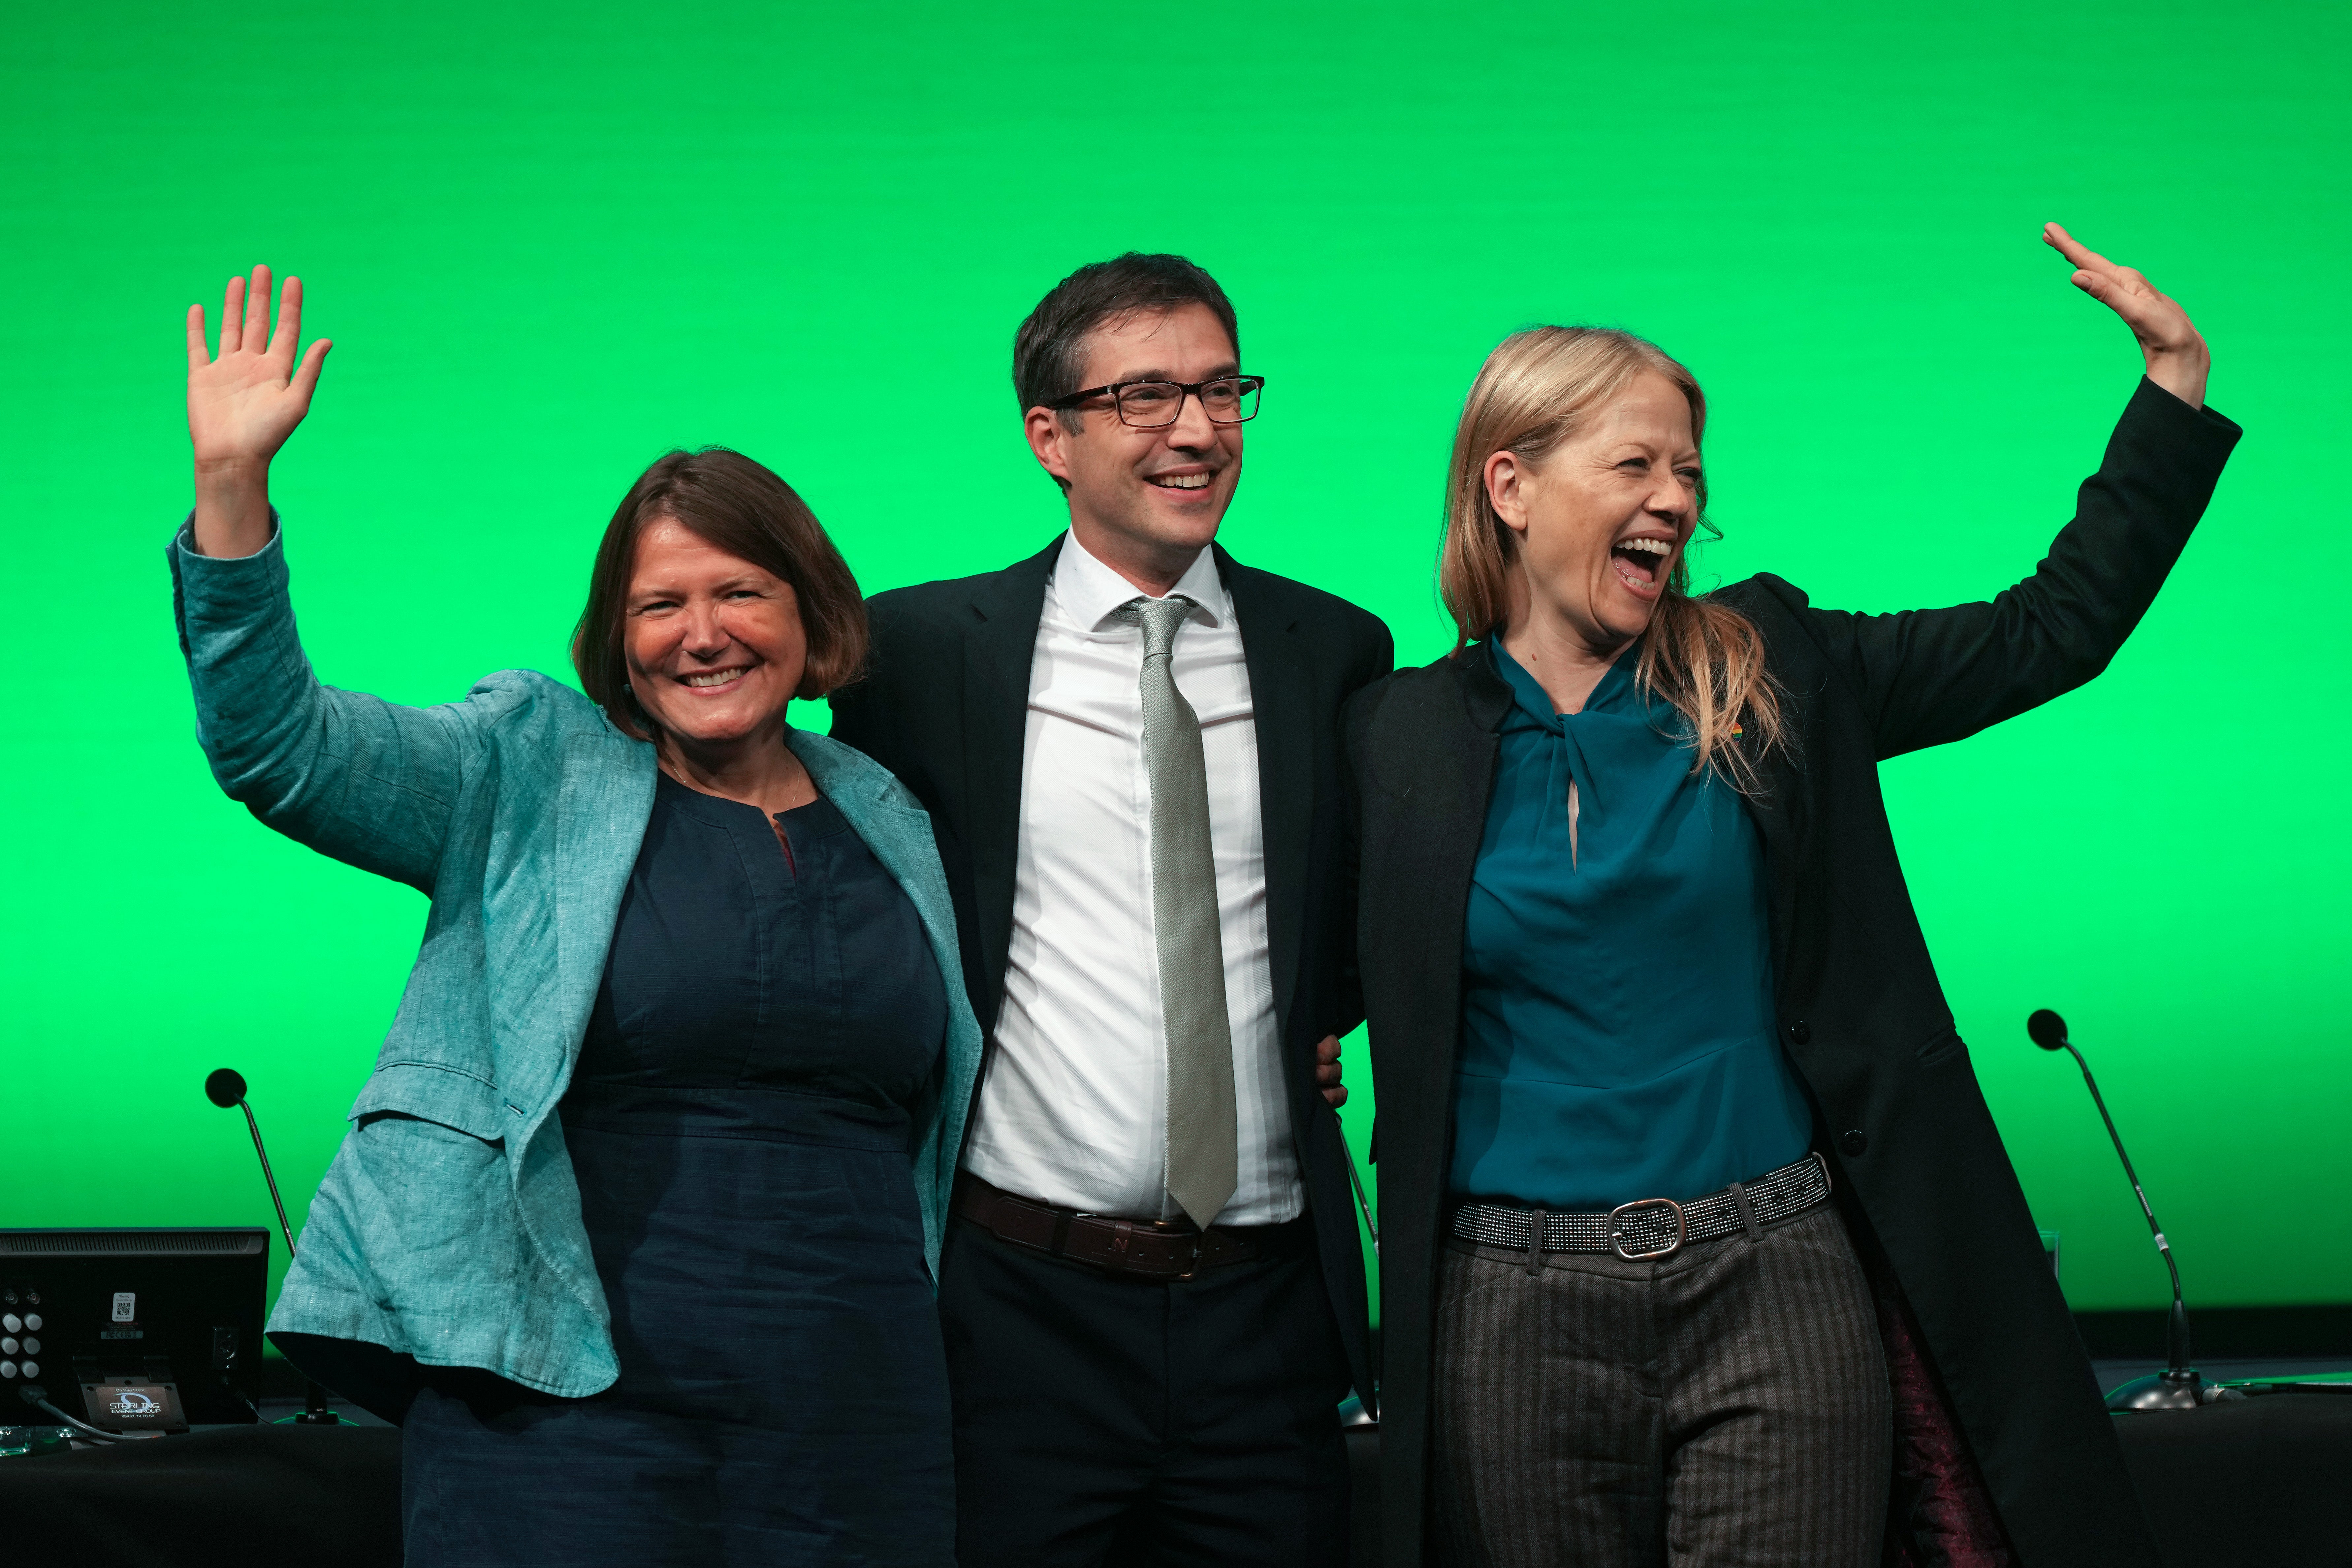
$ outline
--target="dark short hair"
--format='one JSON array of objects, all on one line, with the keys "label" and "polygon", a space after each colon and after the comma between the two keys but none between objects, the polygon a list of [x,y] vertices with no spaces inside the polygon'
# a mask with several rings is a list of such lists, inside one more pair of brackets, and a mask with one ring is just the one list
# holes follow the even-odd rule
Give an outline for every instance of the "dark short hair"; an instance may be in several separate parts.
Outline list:
[{"label": "dark short hair", "polygon": [[1079,389],[1086,339],[1097,329],[1144,313],[1164,313],[1195,302],[1206,306],[1219,320],[1238,356],[1239,343],[1235,311],[1221,287],[1206,271],[1181,256],[1132,252],[1077,268],[1047,293],[1016,331],[1012,375],[1023,411],[1045,405]]},{"label": "dark short hair", "polygon": [[671,520],[709,543],[792,584],[807,646],[807,662],[796,696],[814,699],[858,678],[868,653],[868,626],[864,602],[854,575],[809,508],[778,475],[739,451],[708,447],[698,451],[673,450],[647,468],[625,496],[603,536],[593,564],[587,601],[572,641],[573,662],[583,689],[623,733],[650,740],[653,724],[629,691],[625,634],[628,591],[639,539],[651,522]]}]

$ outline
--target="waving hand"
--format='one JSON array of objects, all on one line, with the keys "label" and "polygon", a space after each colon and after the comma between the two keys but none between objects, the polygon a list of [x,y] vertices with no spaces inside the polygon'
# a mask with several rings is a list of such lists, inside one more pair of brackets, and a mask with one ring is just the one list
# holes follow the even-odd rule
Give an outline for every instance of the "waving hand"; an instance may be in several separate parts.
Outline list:
[{"label": "waving hand", "polygon": [[2048,223],[2043,231],[2044,240],[2075,267],[2070,281],[2116,313],[2133,331],[2145,355],[2147,377],[2193,407],[2202,407],[2210,364],[2210,350],[2182,308],[2135,269],[2119,266],[2080,244],[2060,224]]},{"label": "waving hand", "polygon": [[268,542],[267,478],[268,464],[306,414],[331,342],[317,340],[296,363],[301,312],[301,281],[289,276],[282,286],[274,333],[269,327],[270,269],[256,268],[249,290],[245,278],[231,279],[225,292],[218,354],[209,352],[204,307],[192,305],[186,321],[189,369],[187,406],[196,479],[195,542],[199,551],[211,555],[247,556]]}]

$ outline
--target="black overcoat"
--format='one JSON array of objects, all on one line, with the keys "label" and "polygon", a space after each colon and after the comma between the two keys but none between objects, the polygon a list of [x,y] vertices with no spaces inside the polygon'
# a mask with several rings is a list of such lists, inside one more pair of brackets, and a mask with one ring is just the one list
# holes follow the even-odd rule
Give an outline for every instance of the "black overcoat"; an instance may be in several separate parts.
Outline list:
[{"label": "black overcoat", "polygon": [[[1369,1401],[1373,1385],[1362,1254],[1339,1123],[1316,1083],[1315,1048],[1324,1035],[1349,1033],[1362,1018],[1347,869],[1338,727],[1344,701],[1392,668],[1392,640],[1378,617],[1329,594],[1239,563],[1212,546],[1242,635],[1255,713],[1272,984],[1292,1123],[1325,1280],[1355,1381]],[[868,601],[874,648],[866,679],[834,695],[832,733],[890,769],[929,811],[958,920],[965,985],[986,1039],[974,1104],[987,1080],[1012,933],[1027,708],[1034,646],[1058,540],[1036,555],[995,573],[887,591]]]},{"label": "black overcoat", "polygon": [[[1767,848],[1780,1036],[1816,1106],[1817,1131],[1863,1247],[1881,1254],[1915,1313],[1927,1352],[2012,1543],[2026,1568],[2087,1568],[2159,1562],[2091,1372],[1932,965],[1899,866],[1876,775],[1882,759],[1968,736],[2083,684],[2104,668],[2151,603],[2207,503],[2239,428],[2142,381],[2068,523],[2033,574],[1990,602],[1874,616],[1819,609],[1788,582],[1764,574],[1718,591],[1759,627],[1793,727],[1794,746],[1769,758],[1763,797],[1749,803]],[[1350,703],[1345,732],[1360,853],[1360,948],[1380,1110],[1377,1162],[1382,1237],[1382,1528],[1390,1568],[1423,1562],[1435,1258],[1445,1209],[1465,910],[1510,694],[1486,658],[1462,656],[1393,675]]]}]

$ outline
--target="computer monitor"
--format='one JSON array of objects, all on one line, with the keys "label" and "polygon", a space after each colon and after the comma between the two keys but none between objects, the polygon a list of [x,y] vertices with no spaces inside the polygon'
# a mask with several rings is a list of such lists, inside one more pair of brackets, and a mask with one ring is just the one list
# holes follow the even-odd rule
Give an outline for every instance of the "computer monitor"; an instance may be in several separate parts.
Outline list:
[{"label": "computer monitor", "polygon": [[21,1397],[26,1385],[38,1385],[59,1410],[110,1431],[176,1431],[188,1426],[257,1422],[270,1233],[262,1227],[0,1228],[0,1420],[42,1419]]}]

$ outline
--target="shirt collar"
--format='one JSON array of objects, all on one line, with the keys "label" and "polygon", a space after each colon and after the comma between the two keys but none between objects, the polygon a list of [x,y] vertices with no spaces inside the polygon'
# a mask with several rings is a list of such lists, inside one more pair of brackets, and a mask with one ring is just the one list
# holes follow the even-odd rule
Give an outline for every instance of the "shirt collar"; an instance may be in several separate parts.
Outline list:
[{"label": "shirt collar", "polygon": [[[1092,632],[1107,629],[1119,611],[1142,595],[1138,588],[1086,550],[1071,531],[1065,534],[1053,577],[1055,596],[1071,622],[1082,630]],[[1189,616],[1217,626],[1231,621],[1231,600],[1209,548],[1203,547],[1172,589],[1171,595],[1190,598],[1197,607]]]},{"label": "shirt collar", "polygon": [[[1496,669],[1511,689],[1515,705],[1523,714],[1557,734],[1564,731],[1569,716],[1559,715],[1551,699],[1538,681],[1503,646],[1499,637],[1491,637],[1486,643]],[[1612,710],[1628,703],[1633,696],[1633,671],[1639,661],[1638,646],[1626,650],[1607,668],[1580,711],[1587,713]]]}]

